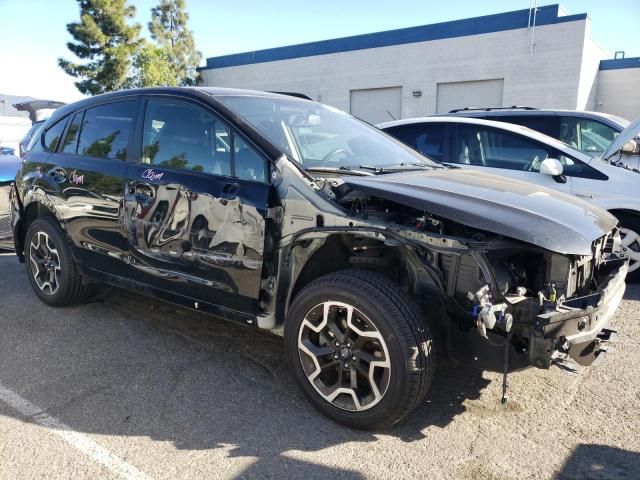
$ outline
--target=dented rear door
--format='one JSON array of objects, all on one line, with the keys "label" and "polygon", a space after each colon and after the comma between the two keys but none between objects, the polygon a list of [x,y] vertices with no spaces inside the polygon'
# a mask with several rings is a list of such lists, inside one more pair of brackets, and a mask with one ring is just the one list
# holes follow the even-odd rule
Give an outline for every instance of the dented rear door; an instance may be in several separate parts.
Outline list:
[{"label": "dented rear door", "polygon": [[129,166],[125,190],[125,220],[133,270],[135,279],[168,291],[244,313],[256,313],[264,251],[265,217],[269,192],[266,173],[259,171],[266,168],[266,162],[254,151],[249,170],[244,168],[247,164],[246,144],[229,125],[204,106],[173,98],[150,97],[145,103],[140,139],[140,162]]}]

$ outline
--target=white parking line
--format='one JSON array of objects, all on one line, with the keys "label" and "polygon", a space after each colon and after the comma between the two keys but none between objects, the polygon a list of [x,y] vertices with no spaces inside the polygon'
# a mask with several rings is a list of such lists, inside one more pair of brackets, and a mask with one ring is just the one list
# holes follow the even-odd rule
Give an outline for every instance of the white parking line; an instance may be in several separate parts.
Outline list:
[{"label": "white parking line", "polygon": [[29,418],[63,439],[67,443],[80,451],[112,472],[126,479],[147,479],[148,477],[136,468],[118,457],[92,440],[89,436],[75,431],[69,426],[49,415],[41,408],[33,404],[16,393],[0,384],[0,400],[24,416]]}]

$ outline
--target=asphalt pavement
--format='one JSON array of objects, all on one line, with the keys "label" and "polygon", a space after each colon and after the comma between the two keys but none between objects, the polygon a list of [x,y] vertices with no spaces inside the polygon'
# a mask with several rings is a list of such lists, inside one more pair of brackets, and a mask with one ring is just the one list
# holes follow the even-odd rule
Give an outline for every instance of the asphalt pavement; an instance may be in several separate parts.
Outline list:
[{"label": "asphalt pavement", "polygon": [[335,478],[568,479],[581,478],[631,479],[640,477],[640,286],[630,286],[615,321],[621,340],[600,366],[572,376],[556,368],[547,371],[531,369],[511,375],[511,396],[507,406],[500,405],[501,375],[440,364],[429,397],[403,422],[388,432],[371,433],[355,431],[335,424],[315,412],[302,395],[287,368],[280,338],[115,288],[104,288],[96,298],[84,305],[59,309],[44,306],[31,291],[23,267],[13,255],[0,255],[0,479],[61,478]]}]

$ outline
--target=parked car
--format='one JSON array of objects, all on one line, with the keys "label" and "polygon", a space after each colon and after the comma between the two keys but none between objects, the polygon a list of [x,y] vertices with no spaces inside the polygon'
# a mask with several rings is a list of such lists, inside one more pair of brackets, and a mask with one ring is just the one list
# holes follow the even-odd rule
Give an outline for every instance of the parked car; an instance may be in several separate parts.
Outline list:
[{"label": "parked car", "polygon": [[2,146],[0,146],[0,155],[14,155],[15,153],[15,152],[14,148]]},{"label": "parked car", "polygon": [[29,113],[29,117],[33,124],[19,143],[19,151],[20,157],[25,157],[29,144],[39,128],[43,125],[45,121],[51,114],[56,109],[66,105],[64,102],[35,99],[12,105],[19,111],[25,111]]},{"label": "parked car", "polygon": [[21,160],[16,156],[9,154],[0,155],[0,251],[13,249],[13,239],[12,230],[9,219],[9,198],[10,186],[14,181],[16,174],[20,167]]},{"label": "parked car", "polygon": [[639,174],[613,165],[610,160],[630,148],[629,142],[637,133],[640,128],[640,118],[619,135],[602,155],[593,157],[539,132],[517,125],[471,118],[434,116],[389,122],[378,125],[381,129],[433,159],[453,165],[478,171],[491,172],[576,196],[584,199],[609,211],[619,219],[622,225],[623,246],[630,257],[629,278],[632,282],[640,280],[640,197],[638,193]]},{"label": "parked car", "polygon": [[[505,108],[467,108],[452,110],[449,115],[462,116],[518,124],[546,134],[590,155],[601,155],[617,137],[631,122],[626,119],[605,113],[588,111],[539,109],[528,107],[514,107]],[[628,147],[627,151],[611,159],[611,163],[628,168],[635,171],[640,171],[640,138],[632,139],[633,145]]]},{"label": "parked car", "polygon": [[606,328],[624,294],[628,259],[621,251],[617,220],[600,208],[572,196],[492,175],[450,168],[430,160],[373,127],[335,109],[312,101],[270,93],[211,88],[155,88],[117,92],[93,97],[59,109],[47,121],[17,177],[11,198],[16,251],[36,295],[49,306],[62,306],[82,301],[99,280],[244,324],[284,335],[286,357],[298,382],[312,404],[334,421],[357,428],[380,428],[396,423],[422,402],[434,375],[436,350],[505,372],[530,366],[590,364],[601,357],[611,332]]}]

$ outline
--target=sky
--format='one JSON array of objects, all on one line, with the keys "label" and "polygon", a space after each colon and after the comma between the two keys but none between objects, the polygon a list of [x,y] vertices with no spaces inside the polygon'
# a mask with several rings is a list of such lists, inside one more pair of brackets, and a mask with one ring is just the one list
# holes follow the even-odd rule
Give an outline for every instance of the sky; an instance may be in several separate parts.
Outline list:
[{"label": "sky", "polygon": [[[239,0],[234,2],[215,0],[187,0],[187,8],[198,49],[203,53],[203,58],[260,49],[440,22],[529,8],[530,0],[398,0],[390,1],[360,0]],[[59,57],[73,58],[65,44],[72,39],[66,30],[66,24],[79,19],[79,9],[76,0],[0,0],[0,93],[72,101],[82,97],[73,84],[74,79],[63,72],[56,63]],[[624,50],[627,57],[640,56],[640,10],[638,0],[565,0],[558,2],[571,14],[588,13],[592,21],[592,37],[608,51]],[[143,34],[148,35],[146,25],[150,18],[150,10],[159,0],[129,0],[137,9],[136,21],[143,25]],[[559,3],[538,1],[539,5]]]}]

